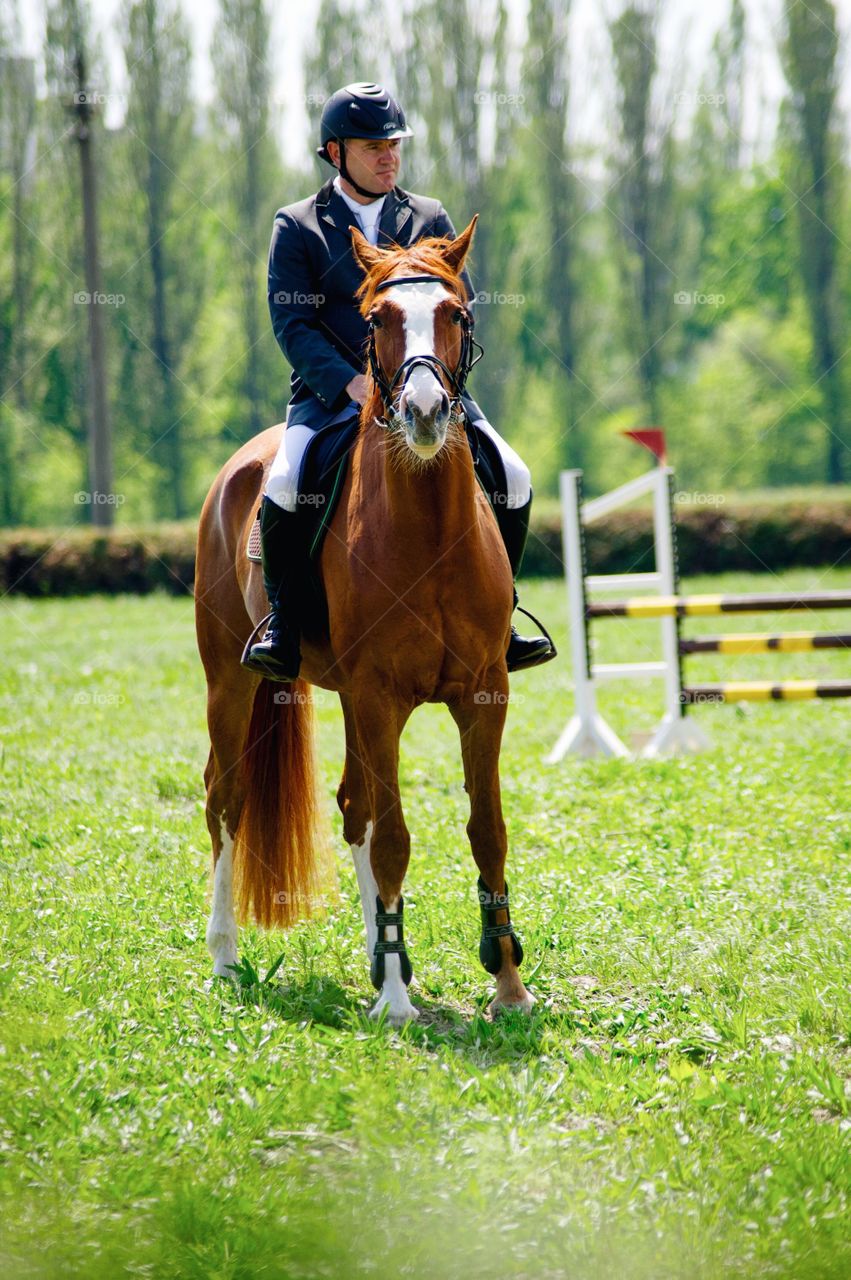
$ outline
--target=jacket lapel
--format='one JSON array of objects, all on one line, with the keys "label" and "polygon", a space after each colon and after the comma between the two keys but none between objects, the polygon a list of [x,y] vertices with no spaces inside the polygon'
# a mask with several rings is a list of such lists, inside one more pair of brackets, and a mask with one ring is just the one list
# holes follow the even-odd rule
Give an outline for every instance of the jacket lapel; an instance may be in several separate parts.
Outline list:
[{"label": "jacket lapel", "polygon": [[317,214],[323,222],[335,228],[350,240],[349,226],[357,224],[357,220],[352,212],[333,187],[333,179],[331,179],[317,192],[316,201]]},{"label": "jacket lapel", "polygon": [[387,195],[379,221],[379,246],[384,246],[390,243],[407,244],[410,236],[412,213],[407,193],[395,186]]},{"label": "jacket lapel", "polygon": [[[390,243],[408,243],[411,227],[412,213],[407,193],[396,187],[386,195],[379,222],[379,246],[385,246]],[[357,219],[333,186],[333,178],[329,180],[316,195],[316,206],[318,217],[325,223],[333,227],[350,239],[349,226],[357,224]]]}]

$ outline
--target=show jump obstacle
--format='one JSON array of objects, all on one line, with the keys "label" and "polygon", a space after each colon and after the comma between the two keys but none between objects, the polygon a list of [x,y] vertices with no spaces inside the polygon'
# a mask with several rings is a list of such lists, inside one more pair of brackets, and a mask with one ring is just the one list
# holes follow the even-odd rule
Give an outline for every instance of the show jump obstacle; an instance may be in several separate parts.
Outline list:
[{"label": "show jump obstacle", "polygon": [[[746,700],[788,700],[851,697],[851,681],[734,681],[717,684],[685,685],[683,678],[683,657],[706,652],[733,654],[779,651],[788,652],[851,648],[851,634],[824,634],[807,631],[706,636],[692,639],[681,637],[682,618],[732,613],[745,614],[851,608],[851,592],[680,596],[673,500],[674,471],[664,464],[664,440],[661,432],[628,432],[658,455],[659,463],[652,471],[598,498],[583,502],[581,470],[562,471],[560,478],[564,555],[568,597],[576,710],[546,760],[553,764],[568,754],[628,756],[632,754],[596,708],[597,685],[603,680],[661,678],[664,682],[665,713],[642,752],[645,757],[704,749],[710,742],[704,731],[686,712],[696,704]],[[592,522],[645,494],[653,494],[655,573],[587,575],[584,530]],[[659,618],[662,654],[661,661],[607,664],[591,662],[590,625],[595,618]],[[590,593],[627,592],[648,589],[658,594],[637,595],[611,602],[589,600]]]}]

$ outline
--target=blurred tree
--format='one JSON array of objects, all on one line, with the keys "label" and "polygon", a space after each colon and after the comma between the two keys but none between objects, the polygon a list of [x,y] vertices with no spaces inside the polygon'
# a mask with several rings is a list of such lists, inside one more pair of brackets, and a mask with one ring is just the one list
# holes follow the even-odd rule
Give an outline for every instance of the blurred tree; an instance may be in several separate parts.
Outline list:
[{"label": "blurred tree", "polygon": [[406,70],[404,107],[417,119],[417,145],[413,150],[413,180],[420,193],[440,198],[459,232],[476,212],[480,214],[469,268],[477,295],[475,310],[478,337],[487,349],[487,360],[472,378],[471,393],[480,401],[484,412],[498,424],[503,416],[508,379],[515,365],[509,334],[514,330],[518,301],[508,286],[511,248],[506,239],[506,209],[515,194],[506,185],[507,168],[522,111],[523,95],[508,79],[508,20],[504,0],[491,0],[483,5],[469,0],[432,0],[406,11],[405,44],[398,61]]},{"label": "blurred tree", "polygon": [[225,226],[231,236],[241,294],[241,324],[244,347],[238,361],[241,368],[239,389],[244,417],[237,429],[242,438],[250,437],[269,424],[267,404],[278,397],[280,361],[268,321],[266,298],[266,250],[271,228],[271,216],[281,184],[281,167],[270,132],[269,16],[263,0],[222,0],[212,46],[217,95],[217,117],[225,137],[224,153],[236,226]]},{"label": "blurred tree", "polygon": [[25,404],[25,377],[29,330],[27,325],[28,281],[32,269],[34,242],[30,208],[33,185],[29,172],[34,159],[36,100],[34,59],[14,53],[20,46],[20,27],[16,8],[7,51],[3,51],[4,38],[0,32],[0,167],[9,180],[9,215],[11,219],[11,247],[12,331],[10,336],[9,373],[12,380],[11,394],[19,407]]},{"label": "blurred tree", "polygon": [[92,523],[99,526],[111,526],[114,517],[112,439],[107,390],[107,364],[98,211],[98,187],[94,140],[99,91],[95,90],[90,75],[90,19],[84,0],[51,0],[47,16],[47,61],[49,75],[57,92],[61,93],[74,121],[73,136],[78,145],[82,207],[85,273],[89,335],[89,378],[90,412],[88,439],[88,477],[89,507]]},{"label": "blurred tree", "polygon": [[851,435],[845,422],[842,361],[843,345],[838,273],[839,238],[836,233],[843,175],[837,113],[838,68],[837,64],[838,42],[835,5],[829,0],[784,0],[785,29],[781,52],[791,95],[785,116],[791,147],[791,183],[797,196],[796,209],[800,235],[800,268],[809,312],[815,366],[821,391],[826,442],[826,480],[833,485],[839,483],[850,473],[849,454]]},{"label": "blurred tree", "polygon": [[570,86],[569,0],[530,0],[522,81],[526,97],[527,123],[541,199],[544,226],[542,241],[535,239],[536,283],[544,313],[542,340],[556,361],[555,376],[559,390],[556,398],[558,454],[560,465],[586,468],[589,443],[587,428],[582,430],[583,406],[587,401],[586,389],[578,373],[581,331],[577,316],[582,292],[582,274],[579,261],[579,228],[585,212],[585,197],[576,178],[568,141]]},{"label": "blurred tree", "polygon": [[746,53],[747,45],[746,14],[742,0],[731,0],[729,20],[718,32],[713,42],[713,67],[720,96],[720,116],[723,123],[721,132],[725,169],[732,174],[741,167],[743,152],[743,125]]},{"label": "blurred tree", "polygon": [[[338,0],[321,0],[314,30],[313,42],[306,50],[304,66],[305,103],[310,119],[310,151],[319,145],[319,115],[326,100],[338,89],[349,83],[369,78],[370,73],[364,69],[373,66],[376,58],[376,44],[381,44],[381,38],[376,39],[372,31],[366,35],[362,12],[351,4],[341,5]],[[331,176],[331,170],[316,158],[324,177]]]},{"label": "blurred tree", "polygon": [[182,348],[191,335],[201,301],[195,292],[192,308],[174,308],[185,283],[180,257],[172,253],[168,226],[173,215],[175,184],[180,183],[191,141],[192,113],[188,95],[191,55],[188,30],[180,10],[166,0],[136,0],[124,12],[124,35],[129,87],[126,120],[132,173],[139,186],[144,204],[145,243],[139,266],[150,274],[149,319],[145,341],[153,358],[153,387],[149,381],[145,413],[150,429],[150,449],[160,466],[168,499],[167,513],[179,519],[188,513],[181,383],[176,372]]},{"label": "blurred tree", "polygon": [[30,298],[29,279],[32,267],[34,239],[30,221],[31,182],[26,181],[34,142],[35,100],[35,61],[19,55],[20,25],[17,4],[8,22],[0,17],[0,203],[0,258],[4,265],[0,272],[0,524],[14,524],[20,519],[22,510],[19,470],[19,425],[16,420],[26,405],[26,360]]},{"label": "blurred tree", "polygon": [[754,167],[729,177],[716,199],[709,236],[703,251],[703,273],[700,278],[717,299],[711,319],[703,324],[702,333],[706,334],[738,310],[759,307],[770,315],[783,318],[800,289],[797,270],[798,243],[792,210],[793,199],[788,189],[775,172],[780,160],[772,155],[764,167]]},{"label": "blurred tree", "polygon": [[660,395],[665,337],[669,331],[680,233],[675,197],[674,144],[670,116],[654,98],[657,75],[657,30],[662,0],[648,3],[630,2],[609,27],[616,79],[617,118],[613,164],[615,181],[608,201],[615,215],[616,237],[624,247],[620,256],[626,341],[637,366],[641,395],[652,424],[660,422]]}]

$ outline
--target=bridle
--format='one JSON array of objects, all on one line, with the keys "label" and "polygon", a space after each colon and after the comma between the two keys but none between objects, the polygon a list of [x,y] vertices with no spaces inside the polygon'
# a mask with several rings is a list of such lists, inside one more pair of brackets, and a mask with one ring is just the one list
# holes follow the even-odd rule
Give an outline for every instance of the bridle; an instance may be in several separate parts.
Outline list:
[{"label": "bridle", "polygon": [[[368,328],[368,353],[369,367],[387,413],[396,414],[393,397],[401,380],[416,366],[423,366],[432,370],[440,381],[440,373],[445,374],[454,393],[450,398],[450,405],[453,410],[459,406],[466,381],[471,369],[484,355],[483,347],[473,337],[474,319],[466,309],[462,309],[461,325],[462,329],[461,348],[458,364],[454,372],[435,354],[422,354],[409,357],[400,364],[389,383],[383,374],[377,357],[374,322],[370,320]],[[441,276],[424,274],[390,278],[376,286],[375,293],[398,285],[435,282],[446,286],[447,282]]]}]

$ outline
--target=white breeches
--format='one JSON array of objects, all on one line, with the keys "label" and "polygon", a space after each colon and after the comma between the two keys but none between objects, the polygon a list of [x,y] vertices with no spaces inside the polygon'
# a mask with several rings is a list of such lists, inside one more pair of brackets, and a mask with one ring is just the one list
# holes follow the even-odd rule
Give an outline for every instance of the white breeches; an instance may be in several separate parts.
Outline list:
[{"label": "white breeches", "polygon": [[506,506],[510,509],[526,506],[531,497],[531,475],[529,469],[517,453],[497,432],[487,420],[482,418],[475,420],[474,425],[494,442],[499,452],[506,476]]},{"label": "white breeches", "polygon": [[[271,467],[264,492],[272,501],[285,510],[294,512],[298,504],[298,482],[302,460],[306,447],[315,432],[302,424],[285,428],[281,444]],[[506,505],[510,508],[524,507],[531,498],[531,478],[529,469],[517,453],[486,420],[479,418],[474,425],[493,441],[498,449],[506,475]]]},{"label": "white breeches", "polygon": [[265,488],[265,495],[286,511],[295,512],[298,500],[298,481],[302,459],[307,446],[312,437],[316,434],[314,430],[302,425],[286,426],[283,433],[282,440],[272,465]]}]

